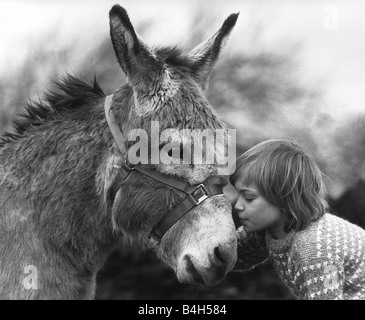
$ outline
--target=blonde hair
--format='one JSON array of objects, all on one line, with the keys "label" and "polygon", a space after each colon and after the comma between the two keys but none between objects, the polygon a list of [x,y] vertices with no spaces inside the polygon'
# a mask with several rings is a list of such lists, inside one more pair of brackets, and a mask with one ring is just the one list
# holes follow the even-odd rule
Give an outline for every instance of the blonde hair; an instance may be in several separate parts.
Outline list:
[{"label": "blonde hair", "polygon": [[311,222],[318,219],[325,213],[328,208],[322,174],[309,152],[292,139],[275,139],[262,142],[258,144],[240,156],[237,160],[235,173],[230,178],[232,185],[238,179],[243,179],[248,186],[256,186],[263,197],[268,201],[280,209],[289,213],[291,218],[287,223],[285,227],[285,232],[293,229],[297,231],[305,229]]}]

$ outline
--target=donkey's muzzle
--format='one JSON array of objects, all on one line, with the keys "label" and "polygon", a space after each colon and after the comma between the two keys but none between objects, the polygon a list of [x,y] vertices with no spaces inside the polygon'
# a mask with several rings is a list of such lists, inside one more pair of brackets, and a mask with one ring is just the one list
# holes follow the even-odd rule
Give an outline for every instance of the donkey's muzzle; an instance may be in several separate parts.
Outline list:
[{"label": "donkey's muzzle", "polygon": [[232,268],[236,260],[235,252],[233,252],[234,246],[230,247],[222,245],[217,245],[219,246],[214,247],[212,251],[209,256],[209,267],[200,265],[198,260],[191,255],[187,254],[183,257],[183,262],[185,265],[185,270],[190,276],[183,280],[183,282],[211,286],[219,283]]}]

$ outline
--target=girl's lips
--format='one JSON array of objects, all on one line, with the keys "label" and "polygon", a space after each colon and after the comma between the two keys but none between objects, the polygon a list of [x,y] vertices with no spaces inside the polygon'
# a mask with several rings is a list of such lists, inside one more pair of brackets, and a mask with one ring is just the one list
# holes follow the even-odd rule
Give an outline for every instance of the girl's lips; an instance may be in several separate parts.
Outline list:
[{"label": "girl's lips", "polygon": [[244,229],[247,224],[247,221],[249,220],[246,219],[240,219],[240,223],[243,227]]}]

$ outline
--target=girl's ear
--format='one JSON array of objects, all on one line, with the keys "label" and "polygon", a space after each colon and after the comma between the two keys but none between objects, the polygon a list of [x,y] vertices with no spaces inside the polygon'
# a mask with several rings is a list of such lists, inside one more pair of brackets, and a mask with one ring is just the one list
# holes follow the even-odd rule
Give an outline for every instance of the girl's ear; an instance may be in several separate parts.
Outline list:
[{"label": "girl's ear", "polygon": [[293,216],[289,216],[289,212],[285,209],[281,209],[283,210],[282,212],[286,214],[288,214],[288,219],[284,227],[284,231],[287,232],[291,231],[295,226],[296,220]]}]

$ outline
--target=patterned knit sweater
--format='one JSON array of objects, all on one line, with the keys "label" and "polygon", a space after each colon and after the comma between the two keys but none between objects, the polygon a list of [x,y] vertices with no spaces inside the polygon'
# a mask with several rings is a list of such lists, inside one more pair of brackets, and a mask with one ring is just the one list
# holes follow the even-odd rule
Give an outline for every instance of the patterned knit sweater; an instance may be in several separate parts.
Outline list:
[{"label": "patterned knit sweater", "polygon": [[297,299],[339,299],[344,300],[365,299],[365,231],[359,227],[331,214],[327,213],[304,230],[299,232],[291,231],[282,239],[275,240],[267,232],[247,234],[241,227],[237,232],[238,236],[238,258],[235,270],[247,270],[267,260],[271,260],[283,281]]}]

